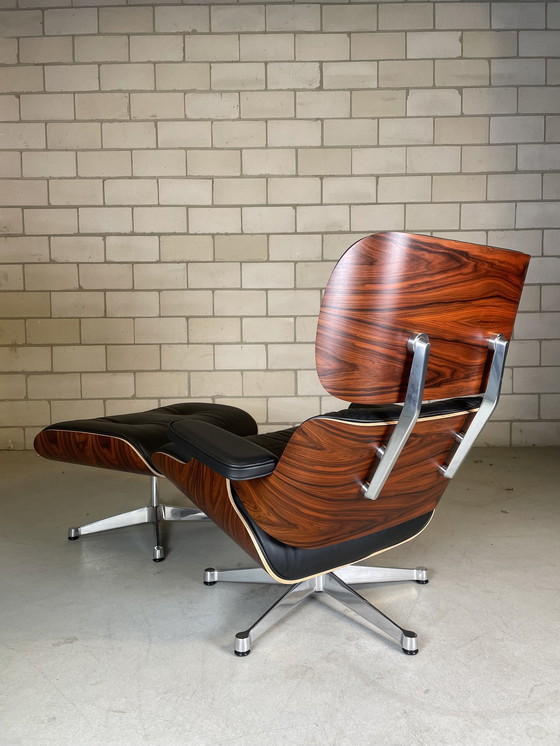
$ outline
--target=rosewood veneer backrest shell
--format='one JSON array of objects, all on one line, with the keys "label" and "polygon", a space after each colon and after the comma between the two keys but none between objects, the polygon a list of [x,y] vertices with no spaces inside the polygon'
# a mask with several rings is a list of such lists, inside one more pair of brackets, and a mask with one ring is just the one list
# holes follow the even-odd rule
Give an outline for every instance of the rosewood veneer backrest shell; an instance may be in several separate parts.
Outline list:
[{"label": "rosewood veneer backrest shell", "polygon": [[362,239],[349,248],[337,264],[330,278],[321,307],[316,343],[316,362],[319,378],[327,391],[338,398],[359,403],[392,403],[404,400],[411,355],[405,348],[411,335],[422,333],[429,335],[431,346],[424,400],[479,394],[484,389],[489,359],[487,340],[498,333],[510,340],[529,259],[527,255],[519,252],[419,235],[398,233],[379,233]]}]

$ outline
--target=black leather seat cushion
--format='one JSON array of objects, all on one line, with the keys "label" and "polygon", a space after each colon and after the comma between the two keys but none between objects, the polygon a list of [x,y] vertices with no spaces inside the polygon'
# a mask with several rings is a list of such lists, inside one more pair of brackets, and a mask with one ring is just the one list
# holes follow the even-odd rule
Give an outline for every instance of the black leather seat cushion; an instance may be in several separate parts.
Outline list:
[{"label": "black leather seat cushion", "polygon": [[413,537],[421,531],[430,521],[433,511],[393,527],[379,531],[369,535],[325,547],[306,549],[287,545],[277,540],[264,531],[253,521],[233,491],[232,491],[237,507],[251,527],[263,553],[276,575],[282,579],[296,581],[312,575],[324,573],[326,567],[336,568],[357,562],[375,553],[397,545]]}]

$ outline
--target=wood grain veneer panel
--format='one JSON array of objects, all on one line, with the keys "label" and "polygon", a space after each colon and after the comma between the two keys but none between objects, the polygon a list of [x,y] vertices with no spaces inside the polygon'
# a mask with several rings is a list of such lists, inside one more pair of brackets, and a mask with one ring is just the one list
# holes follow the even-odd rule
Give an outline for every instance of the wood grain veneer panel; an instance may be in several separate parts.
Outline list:
[{"label": "wood grain veneer panel", "polygon": [[248,512],[261,528],[280,541],[293,546],[311,548],[333,544],[366,535],[401,523],[424,514],[434,509],[450,481],[441,475],[438,468],[455,442],[454,433],[460,431],[472,414],[465,412],[456,415],[419,421],[378,499],[374,501],[365,498],[359,488],[368,475],[377,445],[386,443],[394,425],[360,425],[320,418],[307,421],[292,436],[274,472],[268,477],[232,484]]},{"label": "wood grain veneer panel", "polygon": [[436,399],[479,394],[484,388],[489,356],[486,340],[498,333],[510,340],[529,258],[523,253],[412,234],[380,233],[361,239],[345,253],[336,266],[328,283],[319,318],[316,349],[317,370],[323,386],[333,395],[344,400],[362,403],[392,403],[404,400],[411,359],[405,345],[412,334],[425,333],[430,337],[431,348],[424,399]]},{"label": "wood grain veneer panel", "polygon": [[156,473],[147,463],[133,446],[124,439],[104,435],[68,430],[47,429],[40,432],[34,440],[34,447],[37,453],[47,459],[134,473],[152,476]]},{"label": "wood grain veneer panel", "polygon": [[230,501],[227,488],[227,480],[200,462],[194,459],[185,463],[163,452],[156,452],[152,457],[155,464],[178,489],[184,494],[258,563],[262,564],[256,549],[250,536]]}]

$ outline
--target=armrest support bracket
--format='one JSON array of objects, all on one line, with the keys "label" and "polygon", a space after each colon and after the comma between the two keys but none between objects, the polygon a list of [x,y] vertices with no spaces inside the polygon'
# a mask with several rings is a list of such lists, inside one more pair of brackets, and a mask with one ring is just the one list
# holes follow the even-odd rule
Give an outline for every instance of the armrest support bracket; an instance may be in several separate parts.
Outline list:
[{"label": "armrest support bracket", "polygon": [[502,335],[498,334],[488,341],[488,347],[493,351],[493,355],[486,389],[479,408],[466,431],[455,435],[459,445],[452,454],[448,464],[440,466],[440,471],[444,477],[451,479],[460,467],[475,441],[493,412],[499,399],[503,376],[508,343]]},{"label": "armrest support bracket", "polygon": [[387,445],[378,449],[379,462],[372,470],[366,483],[362,484],[362,492],[367,499],[373,500],[377,499],[412,431],[420,413],[427,370],[430,345],[428,336],[424,334],[418,334],[408,340],[407,345],[408,349],[413,352],[413,356],[406,396],[400,416]]}]

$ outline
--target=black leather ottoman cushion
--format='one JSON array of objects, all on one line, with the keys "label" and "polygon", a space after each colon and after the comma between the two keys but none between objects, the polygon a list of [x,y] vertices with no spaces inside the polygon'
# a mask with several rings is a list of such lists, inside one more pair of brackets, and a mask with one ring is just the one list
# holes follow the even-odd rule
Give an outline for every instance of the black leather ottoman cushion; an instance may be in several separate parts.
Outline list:
[{"label": "black leather ottoman cushion", "polygon": [[[55,460],[143,473],[159,473],[151,461],[151,455],[169,441],[167,430],[170,423],[185,418],[207,422],[243,436],[257,434],[257,425],[253,418],[243,410],[228,405],[196,402],[175,404],[141,412],[55,423],[42,430],[35,439],[34,448],[41,456]],[[126,451],[127,444],[148,466],[135,465],[138,459],[131,460]]]}]

